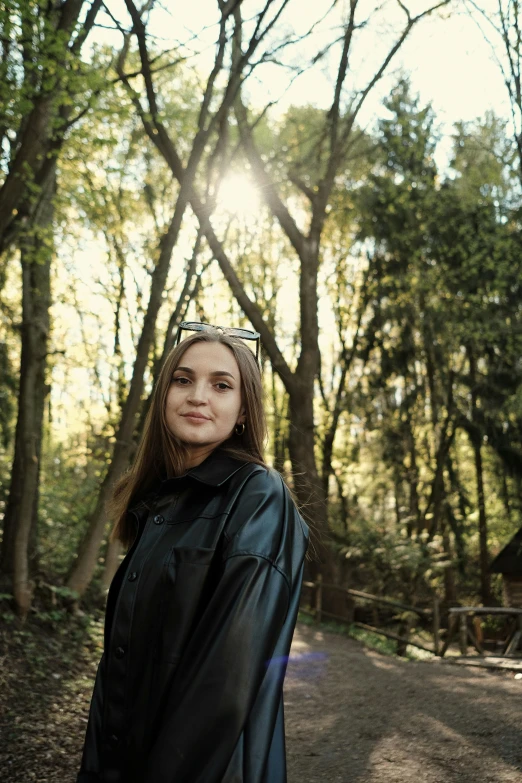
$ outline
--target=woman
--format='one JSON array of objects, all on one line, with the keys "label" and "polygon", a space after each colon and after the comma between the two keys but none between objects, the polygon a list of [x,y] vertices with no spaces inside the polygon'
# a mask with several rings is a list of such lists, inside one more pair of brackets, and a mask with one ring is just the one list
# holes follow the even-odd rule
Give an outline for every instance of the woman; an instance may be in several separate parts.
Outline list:
[{"label": "woman", "polygon": [[78,783],[283,783],[286,779],[282,686],[297,613],[308,533],[279,474],[265,465],[262,452],[265,428],[260,371],[253,353],[243,340],[226,333],[236,331],[194,324],[181,327],[200,330],[173,348],[161,371],[134,464],[115,488],[113,507],[117,520],[114,534],[130,547],[110,587],[106,613],[104,650],[96,678]]}]

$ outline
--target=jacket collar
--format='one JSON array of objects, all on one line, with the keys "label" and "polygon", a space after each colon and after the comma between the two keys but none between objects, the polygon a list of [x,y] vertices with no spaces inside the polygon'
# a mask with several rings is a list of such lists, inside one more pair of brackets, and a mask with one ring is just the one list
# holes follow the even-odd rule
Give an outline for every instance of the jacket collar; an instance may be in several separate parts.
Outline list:
[{"label": "jacket collar", "polygon": [[159,492],[162,494],[177,486],[180,480],[189,477],[209,486],[219,487],[244,466],[246,462],[231,457],[220,449],[216,449],[200,464],[191,469],[182,476],[165,479],[160,483]]},{"label": "jacket collar", "polygon": [[187,475],[205,484],[212,486],[220,486],[247,463],[244,461],[236,459],[217,449],[208,456],[202,463],[188,471]]}]

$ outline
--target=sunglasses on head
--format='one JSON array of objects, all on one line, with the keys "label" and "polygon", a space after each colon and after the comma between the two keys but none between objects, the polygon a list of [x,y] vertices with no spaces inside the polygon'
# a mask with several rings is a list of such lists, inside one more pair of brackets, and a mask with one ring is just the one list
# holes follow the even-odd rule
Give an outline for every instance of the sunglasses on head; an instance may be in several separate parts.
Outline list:
[{"label": "sunglasses on head", "polygon": [[218,326],[203,322],[187,322],[183,321],[179,325],[176,338],[176,345],[180,344],[182,331],[191,331],[195,332],[211,330],[221,332],[229,336],[247,340],[255,340],[255,357],[258,362],[259,360],[260,334],[256,331],[234,327],[228,327]]}]

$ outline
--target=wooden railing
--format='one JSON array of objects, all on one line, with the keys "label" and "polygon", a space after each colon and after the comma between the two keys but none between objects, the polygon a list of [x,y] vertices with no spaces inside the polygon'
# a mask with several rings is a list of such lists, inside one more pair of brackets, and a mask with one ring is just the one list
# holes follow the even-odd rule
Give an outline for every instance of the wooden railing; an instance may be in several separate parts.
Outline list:
[{"label": "wooden railing", "polygon": [[[301,611],[312,616],[318,623],[325,617],[381,635],[396,641],[405,649],[406,645],[412,645],[425,651],[439,655],[441,647],[440,638],[440,613],[439,600],[435,598],[431,609],[425,609],[409,605],[391,598],[377,596],[361,591],[350,589],[341,586],[323,582],[321,574],[314,582],[303,581],[303,587],[313,589],[312,598],[309,607],[301,605]],[[408,612],[421,618],[424,624],[430,626],[433,637],[433,647],[428,647],[417,640],[410,638],[411,622],[407,622],[405,632],[402,636],[386,629],[376,627],[363,622],[355,621],[350,617],[338,615],[323,609],[323,596],[325,590],[342,592],[348,597],[363,600],[367,602],[388,606]]]}]

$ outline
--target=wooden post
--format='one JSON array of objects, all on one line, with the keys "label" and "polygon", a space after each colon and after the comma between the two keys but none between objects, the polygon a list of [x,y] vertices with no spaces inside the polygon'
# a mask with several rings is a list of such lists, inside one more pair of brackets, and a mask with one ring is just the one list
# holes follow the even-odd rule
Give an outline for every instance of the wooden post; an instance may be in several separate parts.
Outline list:
[{"label": "wooden post", "polygon": [[465,612],[460,613],[460,627],[459,640],[460,650],[461,654],[465,656],[467,653],[468,631],[467,624],[467,616]]},{"label": "wooden post", "polygon": [[440,603],[437,595],[433,600],[433,625],[434,647],[434,653],[439,656],[440,648]]},{"label": "wooden post", "polygon": [[317,579],[315,583],[315,621],[319,623],[321,622],[322,616],[322,574],[318,574]]},{"label": "wooden post", "polygon": [[[484,651],[480,643],[477,639],[475,635],[469,626],[467,626],[467,631],[468,637],[472,644],[480,655],[484,656]],[[473,621],[471,624],[473,625]]]},{"label": "wooden post", "polygon": [[409,614],[407,619],[405,623],[401,624],[399,628],[399,634],[401,638],[397,642],[397,646],[396,651],[397,655],[404,656],[406,654],[409,638],[414,622],[412,615],[413,614]]},{"label": "wooden post", "polygon": [[440,657],[443,657],[450,645],[456,630],[457,625],[457,621],[456,616],[450,613],[449,618],[449,624],[447,636],[441,651],[440,653]]},{"label": "wooden post", "polygon": [[484,638],[482,627],[482,622],[480,616],[473,616],[472,621],[472,625],[475,639],[481,647],[483,642]]},{"label": "wooden post", "polygon": [[510,655],[515,654],[520,644],[522,637],[522,615],[519,615],[516,619],[516,629],[509,642],[503,654],[507,656]]}]

